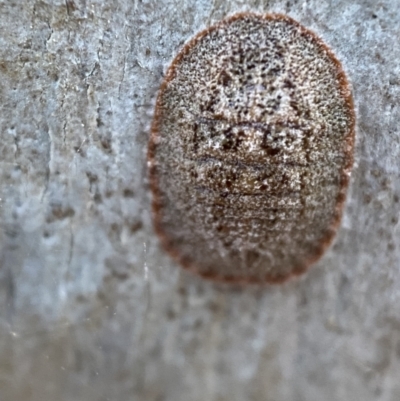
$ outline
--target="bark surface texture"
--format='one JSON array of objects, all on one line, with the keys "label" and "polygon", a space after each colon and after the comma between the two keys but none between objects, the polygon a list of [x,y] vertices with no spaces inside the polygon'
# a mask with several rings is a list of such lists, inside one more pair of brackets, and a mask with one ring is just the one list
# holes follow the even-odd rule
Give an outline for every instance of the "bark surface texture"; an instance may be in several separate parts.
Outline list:
[{"label": "bark surface texture", "polygon": [[[0,399],[6,401],[248,401],[388,401],[400,399],[400,226],[399,219],[400,197],[400,64],[400,0],[221,1],[145,0],[94,1],[90,0],[42,1],[0,0]],[[146,154],[156,94],[168,66],[184,44],[198,32],[225,17],[241,11],[286,13],[317,34],[337,54],[352,85],[357,115],[355,162],[343,217],[335,242],[321,260],[307,274],[279,286],[240,287],[210,283],[179,268],[162,249],[152,226]]]}]

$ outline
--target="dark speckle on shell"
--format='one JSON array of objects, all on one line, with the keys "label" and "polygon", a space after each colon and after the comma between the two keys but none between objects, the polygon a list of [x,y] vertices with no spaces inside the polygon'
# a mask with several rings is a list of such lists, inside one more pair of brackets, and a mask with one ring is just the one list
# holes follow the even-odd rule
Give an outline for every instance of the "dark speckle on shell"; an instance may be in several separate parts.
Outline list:
[{"label": "dark speckle on shell", "polygon": [[332,240],[339,222],[352,164],[355,116],[351,92],[341,65],[330,49],[316,35],[287,16],[244,13],[229,18],[200,33],[184,46],[171,65],[159,92],[148,152],[155,226],[164,246],[181,265],[207,278],[232,282],[282,282],[291,276],[304,272],[310,264],[318,259]]}]

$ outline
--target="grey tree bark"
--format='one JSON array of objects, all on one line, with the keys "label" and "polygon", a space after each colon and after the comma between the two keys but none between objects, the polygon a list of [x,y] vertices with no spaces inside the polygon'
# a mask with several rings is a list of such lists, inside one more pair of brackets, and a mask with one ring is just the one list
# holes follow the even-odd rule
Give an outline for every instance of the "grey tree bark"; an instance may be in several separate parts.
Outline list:
[{"label": "grey tree bark", "polygon": [[[61,400],[66,401],[175,401],[400,400],[400,228],[399,224],[400,96],[400,0],[304,0],[161,1],[131,0],[99,1],[85,0],[0,0],[0,199],[0,399],[7,401]],[[322,37],[340,58],[353,86],[358,120],[356,160],[344,216],[336,241],[321,261],[305,275],[280,286],[237,288],[212,284],[181,270],[162,250],[152,228],[146,172],[146,148],[155,97],[165,69],[183,43],[200,30],[226,16],[244,10],[287,13]]]}]

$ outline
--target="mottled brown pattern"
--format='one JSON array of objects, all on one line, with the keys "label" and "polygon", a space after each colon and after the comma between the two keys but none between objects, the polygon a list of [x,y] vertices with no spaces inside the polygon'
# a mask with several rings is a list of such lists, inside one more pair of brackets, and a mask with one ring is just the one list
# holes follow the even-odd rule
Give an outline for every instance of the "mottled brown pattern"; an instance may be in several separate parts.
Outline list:
[{"label": "mottled brown pattern", "polygon": [[332,239],[340,218],[352,162],[355,121],[352,98],[347,80],[339,62],[328,47],[314,34],[287,16],[243,13],[235,15],[200,33],[185,46],[175,59],[168,71],[159,93],[149,147],[149,160],[155,225],[165,247],[181,265],[205,277],[228,282],[282,282],[292,275],[303,273],[310,264],[319,258]]}]

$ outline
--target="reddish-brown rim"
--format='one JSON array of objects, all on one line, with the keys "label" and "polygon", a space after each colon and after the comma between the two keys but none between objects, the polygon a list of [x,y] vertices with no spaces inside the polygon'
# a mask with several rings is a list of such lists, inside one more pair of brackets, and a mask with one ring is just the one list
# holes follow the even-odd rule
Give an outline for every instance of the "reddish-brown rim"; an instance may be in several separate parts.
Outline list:
[{"label": "reddish-brown rim", "polygon": [[[307,271],[311,265],[320,259],[334,238],[341,220],[352,167],[355,138],[355,127],[356,119],[354,109],[354,103],[349,84],[342,66],[331,49],[313,32],[303,26],[292,18],[282,14],[259,14],[248,12],[242,12],[227,18],[210,27],[203,30],[188,42],[184,46],[173,60],[160,87],[156,102],[154,118],[152,124],[147,156],[149,167],[150,188],[153,195],[152,209],[154,226],[164,248],[176,262],[186,269],[204,278],[223,283],[240,284],[280,284],[295,276],[299,276]],[[249,17],[264,20],[281,20],[289,22],[297,27],[302,35],[311,36],[324,50],[337,69],[337,74],[343,96],[350,112],[351,124],[343,145],[345,149],[345,164],[341,176],[341,184],[336,204],[335,216],[327,230],[327,234],[321,240],[317,251],[307,260],[303,264],[286,275],[278,277],[266,276],[262,279],[214,275],[207,275],[199,271],[194,264],[184,260],[180,254],[178,249],[171,246],[168,236],[163,230],[160,223],[162,206],[158,184],[158,178],[154,160],[156,145],[159,134],[159,127],[161,111],[161,98],[169,82],[175,77],[176,67],[187,53],[206,35],[236,20]]]}]

